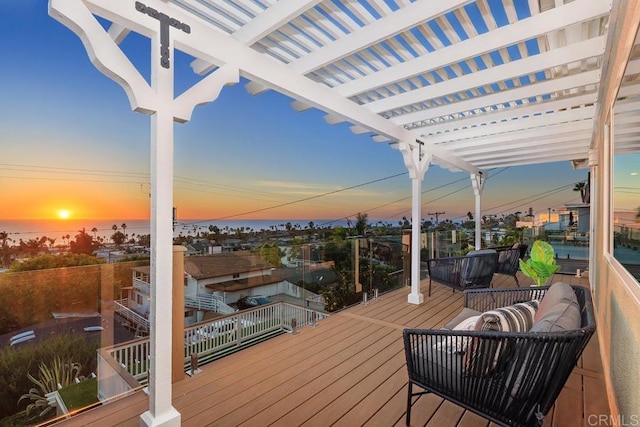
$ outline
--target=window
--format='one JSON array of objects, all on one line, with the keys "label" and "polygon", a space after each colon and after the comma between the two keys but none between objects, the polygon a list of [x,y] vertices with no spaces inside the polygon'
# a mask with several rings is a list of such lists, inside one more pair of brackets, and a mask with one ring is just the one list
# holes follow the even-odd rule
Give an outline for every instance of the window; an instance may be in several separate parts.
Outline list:
[{"label": "window", "polygon": [[634,124],[638,121],[637,110],[627,113],[621,108],[629,104],[632,100],[624,99],[616,102],[616,109],[613,147],[614,151],[612,176],[613,175],[612,211],[613,239],[613,256],[640,282],[640,148],[633,135]]}]

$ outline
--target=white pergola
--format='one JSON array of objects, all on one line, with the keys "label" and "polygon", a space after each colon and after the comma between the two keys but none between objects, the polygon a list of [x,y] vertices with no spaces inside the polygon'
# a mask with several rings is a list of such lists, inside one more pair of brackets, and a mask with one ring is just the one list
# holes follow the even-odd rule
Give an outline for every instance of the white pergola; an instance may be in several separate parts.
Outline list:
[{"label": "white pergola", "polygon": [[[171,405],[170,367],[171,319],[158,314],[171,312],[173,171],[173,122],[188,122],[195,106],[215,100],[225,85],[237,83],[241,75],[249,81],[245,88],[254,95],[273,89],[294,99],[291,107],[299,111],[314,108],[324,111],[327,124],[350,123],[353,133],[369,134],[376,143],[387,143],[401,152],[412,182],[412,258],[410,303],[419,304],[424,301],[419,289],[420,226],[422,182],[430,164],[469,174],[476,198],[476,247],[479,239],[480,198],[490,168],[570,160],[577,167],[588,167],[596,158],[590,149],[596,129],[602,92],[602,76],[609,54],[616,48],[606,34],[621,1],[601,0],[503,0],[499,3],[482,0],[153,0],[49,0],[50,14],[80,36],[95,67],[125,88],[133,110],[151,115],[151,198],[152,278],[150,408],[140,419],[144,425],[180,425],[180,415]],[[632,60],[627,67],[625,82],[618,94],[617,123],[624,123],[620,149],[639,150],[640,86],[636,83],[640,60]],[[152,83],[148,84],[118,46],[133,31],[151,39]],[[175,98],[173,60],[176,48],[195,58],[191,65],[194,73],[204,76],[197,84]]]}]

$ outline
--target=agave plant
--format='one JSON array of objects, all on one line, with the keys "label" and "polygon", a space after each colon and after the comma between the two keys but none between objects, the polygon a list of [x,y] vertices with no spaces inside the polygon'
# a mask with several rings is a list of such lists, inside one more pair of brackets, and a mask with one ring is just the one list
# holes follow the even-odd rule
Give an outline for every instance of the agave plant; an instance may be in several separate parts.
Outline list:
[{"label": "agave plant", "polygon": [[559,268],[556,262],[555,257],[554,250],[552,246],[546,242],[542,241],[535,241],[532,247],[530,257],[526,262],[522,260],[519,261],[521,271],[527,276],[533,279],[538,286],[545,285],[549,279]]},{"label": "agave plant", "polygon": [[80,371],[82,366],[78,363],[69,361],[63,362],[57,355],[53,360],[51,366],[48,366],[43,363],[39,364],[38,379],[28,373],[27,376],[31,382],[35,384],[38,388],[31,388],[28,393],[22,395],[17,403],[27,399],[33,401],[26,408],[27,415],[33,418],[39,417],[43,417],[50,413],[54,408],[48,404],[46,394],[67,386],[73,384],[75,379]]}]

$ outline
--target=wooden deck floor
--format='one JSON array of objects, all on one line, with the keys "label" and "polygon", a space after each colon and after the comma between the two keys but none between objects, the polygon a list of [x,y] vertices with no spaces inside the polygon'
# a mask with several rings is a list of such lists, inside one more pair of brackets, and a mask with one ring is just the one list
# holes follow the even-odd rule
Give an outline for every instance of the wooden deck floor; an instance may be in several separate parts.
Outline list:
[{"label": "wooden deck floor", "polygon": [[[422,283],[426,303],[417,307],[407,303],[408,288],[380,296],[380,300],[357,306],[331,316],[315,327],[304,328],[294,335],[288,334],[277,337],[202,367],[203,373],[173,384],[173,405],[181,413],[183,426],[264,426],[268,425],[283,426],[385,426],[404,425],[407,379],[401,330],[406,327],[438,328],[462,308],[462,295],[434,283],[432,297],[426,298],[426,283]],[[586,425],[589,415],[609,414],[596,335],[592,340],[544,424],[565,427]],[[414,405],[411,424],[443,427],[452,426],[489,426],[489,421],[433,395],[424,395]],[[65,421],[64,425],[139,425],[139,415],[148,409],[148,398],[141,392],[124,399],[91,410]],[[494,278],[494,288],[515,286],[514,278],[497,274]],[[587,280],[561,274],[557,279],[573,284],[587,284]],[[530,279],[518,276],[522,286],[530,285]]]}]

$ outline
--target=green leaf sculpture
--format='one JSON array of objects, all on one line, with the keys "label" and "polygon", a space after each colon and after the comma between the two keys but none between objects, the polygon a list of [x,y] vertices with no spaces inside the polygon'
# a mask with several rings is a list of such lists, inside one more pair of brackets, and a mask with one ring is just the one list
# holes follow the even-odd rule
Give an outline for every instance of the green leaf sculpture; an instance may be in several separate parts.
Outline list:
[{"label": "green leaf sculpture", "polygon": [[549,279],[559,268],[556,262],[553,246],[543,241],[535,241],[532,247],[530,257],[526,262],[521,259],[519,262],[521,271],[527,276],[533,279],[538,286],[545,285]]}]

